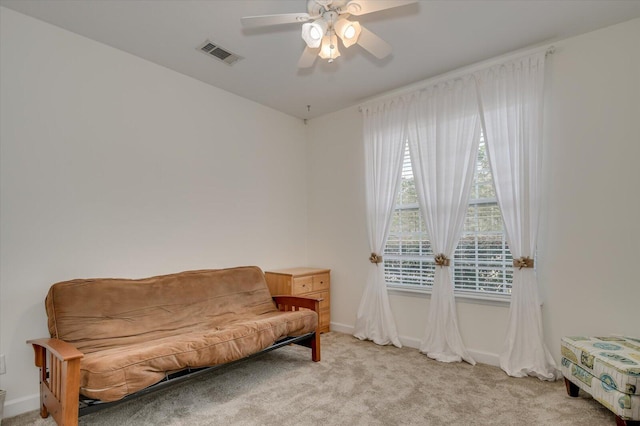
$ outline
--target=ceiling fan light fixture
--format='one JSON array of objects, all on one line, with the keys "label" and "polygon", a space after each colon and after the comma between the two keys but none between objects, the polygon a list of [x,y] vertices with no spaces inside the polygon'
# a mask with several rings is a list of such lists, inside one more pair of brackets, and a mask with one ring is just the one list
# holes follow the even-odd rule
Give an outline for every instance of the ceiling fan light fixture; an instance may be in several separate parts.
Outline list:
[{"label": "ceiling fan light fixture", "polygon": [[333,33],[325,36],[322,40],[322,45],[319,54],[320,58],[327,59],[330,64],[333,60],[339,57],[340,53],[338,49],[337,36]]},{"label": "ceiling fan light fixture", "polygon": [[311,23],[306,23],[302,25],[302,38],[306,43],[309,48],[316,48],[320,47],[322,39],[326,32],[328,24],[321,18]]},{"label": "ceiling fan light fixture", "polygon": [[361,25],[356,21],[350,21],[346,19],[341,19],[337,21],[334,27],[337,34],[340,38],[346,48],[356,44],[362,30]]},{"label": "ceiling fan light fixture", "polygon": [[298,62],[298,68],[311,68],[318,56],[331,62],[340,56],[338,46],[340,38],[345,49],[357,43],[366,51],[381,60],[390,54],[392,49],[391,45],[355,21],[350,21],[348,18],[386,10],[418,2],[418,0],[307,0],[307,13],[290,13],[271,15],[248,16],[241,18],[242,25],[246,28],[251,28],[303,22],[301,37],[305,41],[306,46]]}]

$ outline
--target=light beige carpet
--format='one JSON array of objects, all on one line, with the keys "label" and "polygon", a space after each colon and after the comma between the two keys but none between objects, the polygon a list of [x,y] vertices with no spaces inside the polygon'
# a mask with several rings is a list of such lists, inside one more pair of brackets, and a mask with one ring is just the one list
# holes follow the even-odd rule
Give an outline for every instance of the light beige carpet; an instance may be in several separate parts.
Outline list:
[{"label": "light beige carpet", "polygon": [[[310,359],[310,350],[299,346],[288,346],[235,365],[225,367],[171,388],[79,418],[82,425],[348,425],[615,425],[614,416],[597,402],[581,393],[580,398],[570,398],[566,393],[563,382],[544,382],[534,378],[511,378],[498,368],[480,364],[473,366],[463,363],[446,364],[431,360],[412,348],[381,347],[370,342],[358,340],[349,335],[333,332],[322,335],[322,361],[314,364]],[[2,426],[53,425],[53,419],[41,419],[35,411],[2,421]]]}]

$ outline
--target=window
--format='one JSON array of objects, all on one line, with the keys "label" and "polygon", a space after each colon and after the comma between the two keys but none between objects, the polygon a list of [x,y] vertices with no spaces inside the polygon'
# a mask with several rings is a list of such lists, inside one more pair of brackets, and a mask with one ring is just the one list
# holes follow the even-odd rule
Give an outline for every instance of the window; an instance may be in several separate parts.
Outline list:
[{"label": "window", "polygon": [[[471,194],[462,235],[451,262],[456,292],[489,295],[510,295],[513,274],[512,257],[505,239],[503,223],[496,197],[484,139],[481,138]],[[434,256],[418,203],[408,146],[405,144],[405,150],[401,186],[398,193],[389,236],[385,249],[384,258],[385,276],[388,286],[417,289],[430,289],[433,284],[435,267]]]}]

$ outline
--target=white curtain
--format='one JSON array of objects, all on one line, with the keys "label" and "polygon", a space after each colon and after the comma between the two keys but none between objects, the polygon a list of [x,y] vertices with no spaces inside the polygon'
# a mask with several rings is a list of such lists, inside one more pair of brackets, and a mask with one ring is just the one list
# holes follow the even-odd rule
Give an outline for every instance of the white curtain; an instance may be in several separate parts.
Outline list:
[{"label": "white curtain", "polygon": [[415,98],[411,106],[408,127],[412,164],[419,203],[424,216],[434,255],[442,259],[436,259],[435,275],[426,331],[420,350],[429,357],[444,362],[456,362],[464,360],[474,366],[475,362],[466,350],[459,333],[454,295],[454,285],[449,264],[461,234],[467,209],[471,185],[473,180],[480,134],[480,122],[475,81],[471,76],[435,85],[423,90]]},{"label": "white curtain", "polygon": [[402,97],[393,101],[370,107],[363,108],[365,156],[367,225],[371,255],[371,259],[366,287],[357,314],[354,336],[362,340],[368,339],[380,345],[392,344],[401,347],[394,319],[391,312],[384,275],[384,267],[380,260],[385,247],[400,181],[406,135],[407,103]]},{"label": "white curtain", "polygon": [[521,260],[520,266],[514,266],[514,271],[508,329],[504,347],[500,355],[500,366],[509,376],[520,377],[530,375],[546,380],[556,380],[558,372],[555,362],[544,343],[541,311],[535,270],[530,259],[534,259],[539,221],[543,90],[545,53],[541,53],[508,62],[476,73],[481,107],[490,162],[495,184],[498,202],[503,216],[507,240],[514,260]]}]

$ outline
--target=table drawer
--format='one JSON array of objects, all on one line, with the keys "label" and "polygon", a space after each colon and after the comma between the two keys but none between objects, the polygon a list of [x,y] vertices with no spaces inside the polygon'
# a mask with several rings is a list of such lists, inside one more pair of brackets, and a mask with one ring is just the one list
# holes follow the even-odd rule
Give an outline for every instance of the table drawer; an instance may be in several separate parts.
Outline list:
[{"label": "table drawer", "polygon": [[319,323],[318,325],[321,332],[328,332],[330,327],[330,312],[327,308],[327,310],[322,310],[319,316]]},{"label": "table drawer", "polygon": [[313,291],[317,291],[328,290],[330,287],[330,279],[329,274],[318,274],[320,275],[316,275],[312,276],[312,281]]},{"label": "table drawer", "polygon": [[301,295],[313,291],[313,281],[311,276],[307,277],[301,277],[293,279],[292,292],[293,295]]},{"label": "table drawer", "polygon": [[315,292],[312,294],[307,295],[305,296],[315,298],[317,299],[319,298],[324,299],[319,303],[321,311],[322,310],[329,307],[330,306],[329,291],[323,291],[321,292]]}]

